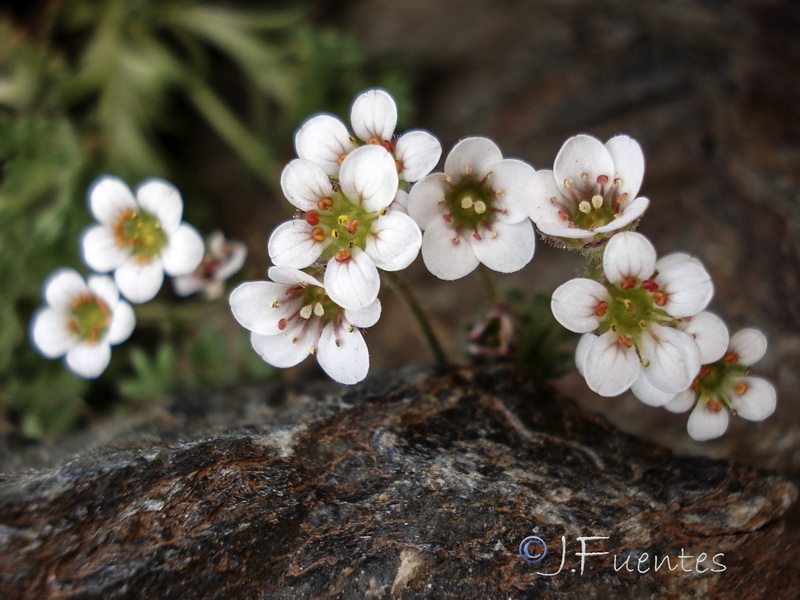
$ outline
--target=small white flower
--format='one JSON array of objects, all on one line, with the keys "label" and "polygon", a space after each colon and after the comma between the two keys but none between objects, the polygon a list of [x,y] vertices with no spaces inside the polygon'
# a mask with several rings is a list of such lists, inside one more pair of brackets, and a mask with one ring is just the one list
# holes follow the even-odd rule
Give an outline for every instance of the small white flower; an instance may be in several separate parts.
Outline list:
[{"label": "small white flower", "polygon": [[584,334],[576,352],[576,363],[591,389],[602,396],[615,396],[627,390],[641,374],[651,386],[667,394],[675,394],[688,387],[701,365],[701,352],[692,334],[677,327],[681,319],[695,315],[706,307],[713,294],[713,286],[708,274],[699,262],[687,255],[669,256],[657,261],[654,248],[644,236],[629,231],[613,236],[608,243],[603,256],[604,283],[583,278],[567,281],[554,291],[550,307],[556,319],[569,330]]},{"label": "small white flower", "polygon": [[90,212],[100,222],[84,231],[81,245],[84,260],[89,267],[101,273],[114,271],[114,280],[124,296],[135,304],[151,300],[161,288],[165,272],[171,276],[187,275],[196,269],[202,260],[204,251],[202,238],[192,226],[182,222],[183,202],[178,190],[168,182],[157,179],[146,180],[138,187],[134,196],[126,184],[116,177],[104,176],[95,181],[89,191],[88,198]]},{"label": "small white flower", "polygon": [[394,133],[397,122],[397,108],[392,96],[382,89],[370,89],[357,96],[351,108],[351,123],[355,135],[351,135],[344,123],[334,116],[322,114],[309,118],[299,129],[295,137],[295,147],[298,157],[313,162],[321,167],[329,177],[339,177],[340,166],[347,155],[362,144],[373,144],[383,147],[394,158],[399,176],[406,182],[415,182],[431,172],[438,162],[441,155],[441,146],[437,138],[425,130],[410,130],[395,140]]},{"label": "small white flower", "polygon": [[57,358],[63,356],[69,369],[83,378],[95,378],[105,370],[110,360],[112,346],[125,341],[131,334],[135,325],[135,316],[131,305],[120,299],[119,291],[109,276],[91,275],[87,281],[73,269],[63,268],[53,273],[46,281],[43,287],[43,294],[46,305],[37,311],[31,322],[31,338],[37,349],[47,358]]},{"label": "small white flower", "polygon": [[637,196],[644,175],[644,158],[639,144],[629,136],[621,135],[611,138],[605,145],[590,135],[577,135],[567,140],[556,157],[553,170],[539,170],[531,180],[528,191],[530,216],[541,233],[567,246],[589,249],[601,245],[615,232],[633,228],[648,206],[649,199]]},{"label": "small white flower", "polygon": [[247,255],[247,247],[241,242],[227,240],[222,232],[216,231],[207,238],[205,254],[199,266],[191,274],[174,277],[172,281],[176,293],[181,296],[187,296],[201,291],[207,300],[212,300],[219,298],[224,291],[224,282],[241,269]]},{"label": "small white flower", "polygon": [[446,159],[443,173],[432,173],[414,185],[410,192],[407,208],[409,214],[424,231],[422,242],[422,257],[430,272],[443,280],[454,280],[466,276],[481,263],[498,272],[507,273],[518,271],[532,260],[535,248],[535,235],[533,226],[527,215],[524,203],[524,190],[534,172],[533,168],[525,162],[514,159],[503,159],[500,149],[489,138],[471,137],[460,141],[452,150]]},{"label": "small white flower", "polygon": [[687,431],[692,438],[698,441],[704,441],[721,436],[726,431],[729,421],[729,415],[737,415],[752,421],[763,421],[775,411],[777,397],[775,387],[764,378],[750,376],[751,366],[765,355],[767,344],[766,337],[758,330],[749,328],[742,330],[731,336],[727,351],[717,360],[703,364],[689,388],[678,394],[664,406],[672,412],[684,412],[694,406],[687,424]]},{"label": "small white flower", "polygon": [[369,369],[369,356],[367,347],[359,328],[375,325],[380,315],[381,307],[379,299],[359,310],[343,309],[329,297],[322,282],[308,274],[296,269],[273,267],[269,271],[270,281],[244,282],[233,290],[229,299],[233,315],[239,323],[251,332],[251,342],[254,349],[267,363],[280,368],[287,368],[300,363],[310,354],[315,354],[322,369],[333,379],[343,384],[353,384],[365,379]]},{"label": "small white flower", "polygon": [[421,243],[421,233],[415,222],[403,212],[387,209],[395,198],[398,186],[398,176],[391,156],[377,146],[369,145],[355,149],[343,160],[339,183],[334,186],[319,166],[307,160],[295,159],[286,166],[282,174],[281,183],[286,198],[301,211],[300,217],[279,225],[273,232],[268,243],[268,252],[275,266],[302,269],[319,262],[326,264],[324,283],[328,294],[333,301],[347,309],[356,310],[370,306],[377,297],[381,285],[378,270],[395,271],[406,268],[417,256]]}]

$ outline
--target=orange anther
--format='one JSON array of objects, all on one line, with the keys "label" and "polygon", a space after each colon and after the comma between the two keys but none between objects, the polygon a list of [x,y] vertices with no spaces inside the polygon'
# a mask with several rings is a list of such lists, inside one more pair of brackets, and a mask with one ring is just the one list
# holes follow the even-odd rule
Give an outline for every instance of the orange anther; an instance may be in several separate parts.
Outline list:
[{"label": "orange anther", "polygon": [[326,239],[326,235],[324,230],[320,227],[316,227],[311,231],[311,235],[314,240],[318,242],[322,242]]},{"label": "orange anther", "polygon": [[608,183],[609,179],[607,175],[599,175],[596,180],[598,184],[604,185]]},{"label": "orange anther", "polygon": [[741,380],[736,383],[736,384],[734,388],[735,392],[739,395],[743,395],[748,389],[748,386],[746,382],[742,380]]},{"label": "orange anther", "polygon": [[326,210],[332,207],[334,203],[330,197],[324,197],[318,200],[317,205],[320,210]]},{"label": "orange anther", "polygon": [[352,235],[356,233],[359,227],[360,223],[358,219],[353,219],[348,222],[347,229],[348,233]]},{"label": "orange anther", "polygon": [[630,348],[634,345],[632,341],[628,336],[623,334],[619,334],[617,339],[619,344],[625,347],[626,348]]},{"label": "orange anther", "polygon": [[662,290],[657,290],[653,292],[653,297],[654,301],[657,306],[664,306],[667,302],[668,299],[666,294]]},{"label": "orange anther", "polygon": [[283,330],[287,327],[288,323],[288,322],[286,318],[281,318],[278,323],[278,329]]},{"label": "orange anther", "polygon": [[310,210],[305,213],[305,218],[308,224],[315,226],[319,224],[320,220],[319,212],[315,210]]},{"label": "orange anther", "polygon": [[601,317],[605,315],[607,311],[608,307],[608,302],[600,300],[597,305],[595,309],[595,316]]},{"label": "orange anther", "polygon": [[730,364],[734,364],[738,363],[739,359],[738,355],[733,352],[729,352],[724,355],[723,359],[726,363]]},{"label": "orange anther", "polygon": [[620,287],[623,289],[629,289],[633,288],[636,284],[636,280],[633,278],[627,278],[621,282]]},{"label": "orange anther", "polygon": [[347,250],[338,250],[335,255],[335,260],[340,263],[344,263],[351,259],[351,252]]},{"label": "orange anther", "polygon": [[710,370],[709,365],[703,365],[697,375],[694,379],[690,387],[693,390],[697,390],[699,386],[701,379],[706,375],[707,375]]},{"label": "orange anther", "polygon": [[346,157],[347,157],[348,153],[343,153],[339,155],[337,159],[338,164],[341,165]]},{"label": "orange anther", "polygon": [[707,403],[708,409],[714,412],[718,412],[721,411],[723,407],[722,403],[715,399]]},{"label": "orange anther", "polygon": [[656,291],[659,287],[657,283],[651,280],[646,280],[642,282],[642,287],[646,290],[652,292]]}]

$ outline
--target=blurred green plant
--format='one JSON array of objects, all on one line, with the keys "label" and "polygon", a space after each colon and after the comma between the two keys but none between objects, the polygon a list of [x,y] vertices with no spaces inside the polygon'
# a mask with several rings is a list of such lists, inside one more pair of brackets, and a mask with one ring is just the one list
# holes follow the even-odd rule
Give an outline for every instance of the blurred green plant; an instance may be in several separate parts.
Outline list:
[{"label": "blurred green plant", "polygon": [[[354,40],[335,29],[315,25],[304,6],[248,10],[231,3],[188,0],[56,0],[29,9],[36,16],[16,22],[0,15],[0,276],[5,285],[0,300],[0,409],[26,436],[55,436],[71,428],[87,408],[83,399],[113,390],[109,398],[154,399],[187,387],[224,384],[243,378],[267,376],[268,370],[252,362],[252,352],[220,353],[231,345],[231,328],[188,330],[186,341],[175,342],[168,318],[154,334],[152,327],[116,349],[109,370],[95,383],[73,377],[59,362],[42,359],[29,345],[27,326],[39,302],[42,280],[58,266],[79,266],[78,238],[90,220],[84,194],[91,180],[103,173],[113,173],[133,184],[148,176],[162,176],[179,185],[207,177],[200,168],[177,161],[175,149],[190,147],[200,126],[221,137],[245,169],[277,196],[280,163],[290,153],[291,134],[303,117],[322,108],[344,112],[354,93],[368,85],[384,85],[399,99],[407,98],[409,78],[387,69],[374,74]],[[186,207],[213,220],[214,210]],[[176,311],[199,301],[178,302]],[[194,222],[202,229],[214,224]]]}]

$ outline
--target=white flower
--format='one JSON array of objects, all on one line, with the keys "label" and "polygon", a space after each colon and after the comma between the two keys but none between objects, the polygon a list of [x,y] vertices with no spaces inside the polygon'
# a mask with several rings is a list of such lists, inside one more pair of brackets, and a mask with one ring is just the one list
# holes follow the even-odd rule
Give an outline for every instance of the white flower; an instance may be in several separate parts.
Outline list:
[{"label": "white flower", "polygon": [[397,194],[398,176],[391,156],[377,146],[367,145],[352,151],[343,161],[338,185],[334,186],[320,167],[307,160],[295,159],[286,166],[281,177],[282,188],[288,200],[302,212],[301,217],[281,224],[273,232],[268,243],[268,252],[275,266],[303,269],[319,261],[326,264],[324,282],[327,293],[334,302],[347,309],[356,310],[370,306],[377,297],[380,286],[379,269],[394,271],[406,268],[417,256],[421,243],[421,232],[412,219],[399,211],[387,210]]},{"label": "white flower", "polygon": [[751,366],[765,354],[767,345],[766,337],[758,330],[750,328],[742,330],[731,336],[727,351],[717,360],[703,365],[689,388],[677,395],[664,407],[673,412],[684,412],[694,406],[687,424],[687,431],[692,438],[698,441],[704,441],[721,436],[726,431],[729,421],[729,415],[737,415],[752,421],[763,421],[775,411],[777,395],[774,386],[763,378],[750,376]]},{"label": "white flower", "polygon": [[568,246],[588,249],[601,245],[616,232],[634,227],[648,206],[649,199],[637,196],[644,175],[644,158],[639,144],[629,136],[621,135],[611,138],[605,145],[590,135],[578,135],[566,140],[556,157],[553,170],[539,170],[531,180],[528,191],[530,216],[541,233]]},{"label": "white flower", "polygon": [[247,247],[240,241],[228,241],[222,232],[216,231],[207,238],[205,254],[199,266],[191,274],[174,277],[172,281],[176,293],[181,296],[187,296],[202,291],[207,300],[212,300],[219,298],[224,290],[224,282],[241,269],[247,255]]},{"label": "white flower", "polygon": [[31,338],[37,349],[47,358],[57,358],[65,355],[65,361],[70,370],[84,378],[95,378],[105,370],[110,360],[111,353],[110,346],[124,342],[131,334],[135,325],[135,316],[131,305],[120,299],[119,291],[109,276],[91,275],[87,281],[73,269],[63,268],[54,272],[46,281],[43,287],[43,294],[46,305],[37,311],[31,322]]},{"label": "white flower", "polygon": [[472,271],[481,263],[498,272],[507,273],[518,271],[532,259],[535,247],[535,234],[524,205],[524,190],[534,172],[533,168],[525,162],[514,159],[503,159],[500,149],[488,138],[472,137],[459,141],[445,160],[444,173],[432,173],[414,185],[410,192],[407,208],[409,214],[424,231],[422,242],[423,259],[429,271],[441,279],[452,280],[463,277]]},{"label": "white flower", "polygon": [[343,384],[353,384],[365,379],[369,369],[369,356],[367,347],[359,328],[373,326],[380,316],[381,306],[378,300],[359,310],[343,309],[332,300],[319,280],[297,269],[273,267],[269,270],[270,281],[242,282],[230,295],[230,303],[233,315],[239,323],[251,332],[251,343],[256,351],[267,363],[280,368],[287,368],[300,363],[310,354],[315,354],[322,369],[333,379]]},{"label": "white flower", "polygon": [[551,302],[551,309],[556,319],[569,330],[584,334],[576,352],[576,363],[591,389],[602,396],[615,396],[627,390],[641,373],[650,385],[667,394],[675,394],[688,387],[701,365],[698,344],[691,334],[676,327],[682,318],[691,317],[705,308],[713,295],[713,287],[709,275],[698,261],[686,255],[669,256],[657,261],[654,248],[645,237],[637,233],[625,232],[614,236],[608,243],[603,256],[604,283],[583,278],[569,280],[554,291]]},{"label": "white flower", "polygon": [[170,276],[187,275],[196,269],[202,260],[204,251],[202,238],[192,226],[182,222],[183,202],[178,190],[168,182],[157,179],[146,180],[137,188],[135,198],[126,184],[116,177],[104,176],[95,181],[89,191],[88,198],[90,211],[100,223],[85,230],[82,240],[83,259],[89,267],[101,273],[114,271],[114,280],[124,296],[134,303],[146,302],[154,297],[162,286],[165,271]]},{"label": "white flower", "polygon": [[295,148],[299,158],[308,160],[318,165],[332,178],[339,177],[340,166],[347,155],[362,144],[372,144],[384,147],[395,160],[397,171],[404,182],[416,182],[433,170],[441,155],[441,146],[437,138],[425,130],[410,130],[395,140],[393,136],[397,121],[397,107],[392,97],[383,89],[369,89],[355,98],[351,111],[351,123],[355,135],[351,135],[344,123],[334,116],[322,114],[309,118],[299,129],[295,137]]}]

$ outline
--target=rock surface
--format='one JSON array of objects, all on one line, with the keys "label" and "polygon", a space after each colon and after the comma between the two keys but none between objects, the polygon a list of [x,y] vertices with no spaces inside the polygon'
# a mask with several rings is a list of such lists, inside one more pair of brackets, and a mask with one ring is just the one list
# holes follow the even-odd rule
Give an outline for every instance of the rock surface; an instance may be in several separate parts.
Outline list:
[{"label": "rock surface", "polygon": [[[783,536],[781,516],[797,496],[793,485],[781,477],[727,462],[700,458],[681,458],[621,432],[508,365],[437,372],[420,369],[379,372],[354,389],[323,385],[233,388],[224,393],[183,397],[144,423],[114,434],[113,444],[89,446],[65,462],[22,451],[14,460],[42,467],[0,475],[0,584],[4,598],[459,598],[692,598],[765,597],[788,598],[800,595],[800,576],[793,561],[800,544]],[[535,535],[548,545],[548,554],[538,563],[525,562],[518,552],[522,540]],[[582,558],[580,536],[603,538],[587,540]]]}]

